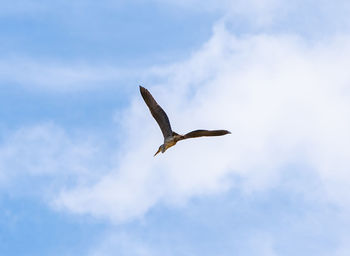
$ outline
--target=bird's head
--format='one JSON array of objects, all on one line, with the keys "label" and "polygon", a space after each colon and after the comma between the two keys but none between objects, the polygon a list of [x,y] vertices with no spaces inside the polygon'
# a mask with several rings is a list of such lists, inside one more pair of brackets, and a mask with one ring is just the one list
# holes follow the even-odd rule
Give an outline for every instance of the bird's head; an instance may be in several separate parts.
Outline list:
[{"label": "bird's head", "polygon": [[161,152],[164,153],[166,149],[165,148],[164,144],[162,144],[161,146],[160,144],[158,151],[153,155],[155,156],[159,153]]}]

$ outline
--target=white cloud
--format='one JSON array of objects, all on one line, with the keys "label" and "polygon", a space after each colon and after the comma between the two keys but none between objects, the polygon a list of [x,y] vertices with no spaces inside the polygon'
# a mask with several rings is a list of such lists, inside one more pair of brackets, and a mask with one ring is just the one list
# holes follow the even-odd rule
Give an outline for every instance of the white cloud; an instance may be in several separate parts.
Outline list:
[{"label": "white cloud", "polygon": [[112,85],[114,86],[119,84],[117,82],[129,77],[142,74],[142,71],[135,70],[133,71],[123,69],[108,65],[93,65],[82,63],[61,63],[43,60],[36,60],[17,58],[10,59],[4,59],[0,60],[0,81],[3,85],[10,84],[17,84],[26,88],[45,90],[59,92],[72,92],[84,90],[88,90],[94,88],[100,88]]},{"label": "white cloud", "polygon": [[[186,203],[194,197],[225,192],[233,187],[253,195],[282,184],[280,177],[291,163],[308,168],[320,183],[307,187],[306,180],[289,184],[286,190],[295,190],[307,197],[334,204],[347,214],[344,218],[348,220],[350,181],[349,169],[350,165],[350,74],[348,70],[350,62],[350,35],[339,35],[314,43],[297,36],[285,34],[273,35],[267,33],[237,36],[226,30],[224,26],[218,24],[211,39],[185,61],[164,67],[153,68],[149,75],[160,80],[158,84],[146,85],[168,113],[175,131],[181,133],[200,128],[232,130],[232,135],[218,138],[204,138],[181,142],[163,155],[152,157],[162,140],[159,129],[149,113],[140,95],[135,96],[129,108],[119,116],[121,128],[120,132],[124,144],[116,147],[115,151],[104,148],[93,139],[76,136],[53,124],[46,124],[22,128],[8,135],[0,146],[0,186],[1,190],[14,186],[20,187],[23,194],[36,193],[48,200],[55,209],[109,219],[116,223],[143,217],[156,204],[180,205]],[[258,27],[274,26],[282,19],[303,21],[301,26],[320,27],[324,30],[326,26],[337,32],[349,24],[347,12],[350,6],[341,0],[329,4],[324,1],[297,1],[289,2],[280,0],[254,1],[208,1],[204,4],[196,0],[188,1],[169,1],[173,4],[209,11],[213,9],[223,13],[225,22],[235,21],[236,15]],[[96,66],[81,64],[67,64],[17,59],[0,61],[1,82],[54,91],[77,91],[114,82],[124,77],[137,73],[109,66]],[[90,252],[91,256],[108,255],[117,251],[129,255],[157,255],[159,248],[122,234],[113,235]],[[274,249],[276,235],[257,232],[257,236],[249,237],[246,251],[252,250],[252,254],[277,255]],[[47,11],[50,6],[34,1],[15,1],[27,3],[27,7],[8,9],[9,13]],[[349,249],[346,231],[335,255],[347,255]],[[313,15],[302,17],[304,8],[315,9]],[[29,189],[22,185],[26,182],[31,185]],[[314,220],[312,215],[305,225]],[[34,179],[35,189],[30,182]]]},{"label": "white cloud", "polygon": [[[350,75],[347,69],[350,63],[350,36],[340,36],[315,44],[308,42],[297,36],[284,35],[274,36],[265,34],[237,37],[226,30],[221,24],[214,28],[213,37],[186,61],[163,67],[153,68],[150,75],[159,79],[159,85],[147,86],[167,112],[176,132],[182,133],[198,128],[219,129],[224,128],[232,131],[232,135],[215,138],[204,138],[181,142],[163,155],[152,157],[161,142],[161,133],[138,93],[132,101],[129,108],[118,116],[120,128],[119,134],[123,138],[123,145],[113,150],[102,147],[95,139],[71,134],[53,123],[21,128],[6,137],[0,147],[0,186],[2,190],[12,186],[20,187],[23,193],[35,193],[49,201],[56,209],[108,219],[118,223],[142,217],[153,207],[159,204],[177,206],[186,203],[194,197],[223,193],[233,187],[251,195],[281,185],[283,173],[288,165],[293,164],[309,168],[320,183],[309,188],[304,180],[286,185],[286,190],[304,194],[309,198],[335,204],[346,213],[350,207],[349,192],[350,119],[349,110]],[[115,250],[114,243],[118,242],[121,248],[134,248],[134,255],[154,255],[159,251],[149,244],[134,240],[127,236],[117,235],[110,238],[92,251],[91,255],[105,255]],[[251,238],[248,244],[267,255],[275,255],[273,235],[264,235]],[[23,180],[29,183],[35,178],[35,189],[23,187]],[[345,242],[336,255],[345,255],[348,249]]]},{"label": "white cloud", "polygon": [[118,222],[141,216],[157,203],[174,204],[183,203],[194,196],[222,192],[235,185],[233,177],[238,176],[243,180],[242,189],[247,192],[265,190],[278,184],[280,174],[287,165],[297,163],[302,164],[314,170],[322,181],[326,199],[345,207],[350,206],[350,202],[346,196],[349,192],[350,177],[347,172],[350,166],[350,134],[349,95],[350,75],[348,71],[350,50],[349,44],[350,38],[345,36],[313,45],[308,44],[298,37],[261,35],[238,38],[226,31],[224,27],[218,25],[212,38],[188,60],[165,68],[155,69],[154,74],[164,77],[167,82],[164,86],[154,86],[149,88],[159,102],[168,113],[174,130],[180,133],[199,128],[217,129],[224,128],[232,130],[232,135],[218,138],[206,138],[181,142],[161,156],[153,159],[152,155],[162,140],[160,131],[139,95],[124,114],[123,131],[125,142],[117,166],[91,186],[82,186],[64,190],[54,203],[57,207],[78,213],[87,213],[101,217],[106,217]]},{"label": "white cloud", "polygon": [[96,179],[96,173],[101,174],[106,166],[103,164],[105,160],[101,154],[101,149],[94,139],[90,137],[79,138],[79,136],[69,136],[63,129],[52,123],[47,123],[39,125],[24,127],[15,131],[11,134],[8,134],[0,146],[0,187],[2,192],[17,194],[35,195],[48,200],[55,196],[59,187],[77,184],[85,184],[92,180]]}]

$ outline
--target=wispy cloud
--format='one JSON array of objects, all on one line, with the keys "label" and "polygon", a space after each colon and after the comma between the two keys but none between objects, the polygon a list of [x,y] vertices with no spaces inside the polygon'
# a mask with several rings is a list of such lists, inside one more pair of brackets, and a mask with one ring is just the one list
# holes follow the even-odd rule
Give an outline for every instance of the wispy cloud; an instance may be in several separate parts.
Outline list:
[{"label": "wispy cloud", "polygon": [[[236,186],[234,176],[244,180],[241,189],[247,192],[266,190],[278,183],[280,172],[290,163],[302,163],[315,170],[318,178],[322,180],[323,197],[345,208],[349,206],[348,197],[349,139],[348,130],[350,123],[348,116],[349,76],[347,69],[350,52],[347,37],[340,37],[322,44],[310,45],[298,37],[262,35],[238,38],[226,31],[224,27],[218,25],[212,38],[187,61],[163,68],[153,70],[152,74],[168,80],[164,87],[154,86],[150,89],[169,114],[176,132],[184,132],[198,128],[228,128],[234,134],[222,138],[197,140],[181,143],[166,153],[166,157],[152,158],[153,152],[161,142],[160,133],[139,95],[122,115],[120,121],[125,144],[117,152],[106,152],[92,144],[77,143],[60,128],[50,125],[22,129],[9,136],[1,148],[2,183],[21,172],[28,176],[59,176],[72,175],[78,180],[93,174],[97,182],[80,182],[67,186],[62,182],[51,195],[56,207],[83,214],[106,217],[118,222],[141,216],[158,203],[173,204],[183,203],[193,196],[222,192]],[[102,154],[107,156],[120,155],[118,162],[99,173],[101,161],[97,161]],[[56,193],[66,187],[56,199]],[[141,122],[144,129],[138,129]],[[171,94],[172,102],[167,100]],[[212,158],[202,157],[209,154]]]},{"label": "wispy cloud", "polygon": [[142,76],[144,71],[135,69],[133,71],[110,65],[93,65],[85,63],[65,63],[54,61],[50,61],[35,59],[11,58],[9,59],[0,59],[0,86],[6,86],[15,84],[27,89],[61,92],[75,92],[83,90],[87,90],[112,86],[116,86],[126,79],[135,76]]},{"label": "wispy cloud", "polygon": [[[168,81],[165,86],[154,86],[150,88],[159,102],[168,112],[175,131],[180,133],[197,128],[226,128],[232,131],[232,135],[214,140],[206,139],[183,142],[159,158],[151,158],[152,153],[162,141],[159,131],[139,96],[125,114],[123,131],[126,143],[118,166],[91,186],[81,186],[63,191],[56,201],[56,205],[76,213],[87,213],[97,216],[107,217],[117,222],[141,216],[157,203],[174,204],[182,203],[192,197],[210,193],[219,193],[236,186],[233,177],[243,178],[242,190],[252,193],[274,187],[279,181],[280,174],[288,165],[297,163],[309,166],[323,182],[319,191],[306,193],[323,193],[325,199],[347,208],[350,204],[347,198],[349,178],[347,171],[349,167],[350,121],[348,113],[350,76],[347,70],[350,52],[348,37],[339,37],[321,44],[311,45],[297,37],[261,35],[239,38],[231,34],[223,27],[219,25],[210,41],[186,62],[176,64],[168,68],[155,71],[167,77]],[[143,124],[143,130],[139,130],[139,124]]]},{"label": "wispy cloud", "polygon": [[[41,197],[46,200],[51,200],[63,186],[72,186],[75,184],[85,184],[95,178],[96,173],[103,172],[107,165],[106,161],[101,154],[101,147],[91,135],[83,138],[78,138],[81,136],[70,136],[60,127],[52,123],[47,123],[33,126],[23,127],[7,135],[0,146],[0,191],[10,194],[18,194],[30,196]],[[35,189],[33,189],[33,184],[35,184]],[[95,161],[102,161],[98,163]]]},{"label": "wispy cloud", "polygon": [[[186,207],[195,198],[236,193],[248,200],[262,194],[270,196],[277,188],[300,200],[316,202],[322,214],[318,215],[306,208],[291,219],[287,213],[277,216],[294,229],[286,236],[279,238],[285,227],[279,228],[254,227],[245,232],[244,242],[233,248],[239,248],[241,255],[254,254],[274,256],[291,249],[283,244],[297,233],[306,233],[326,239],[334,233],[336,238],[327,245],[335,256],[347,255],[349,249],[347,245],[349,233],[338,227],[349,222],[350,146],[350,86],[350,75],[348,71],[350,56],[350,38],[346,31],[348,20],[337,4],[333,9],[324,1],[317,6],[314,16],[300,19],[317,20],[318,15],[323,18],[313,24],[327,24],[334,34],[316,42],[296,33],[283,29],[284,33],[270,33],[280,20],[297,20],[296,11],[301,2],[267,1],[262,4],[256,1],[220,1],[221,5],[210,1],[205,6],[196,1],[169,3],[189,8],[200,5],[200,11],[210,12],[211,7],[222,14],[220,21],[214,27],[212,37],[187,59],[168,65],[131,70],[103,64],[61,62],[36,59],[13,58],[0,60],[0,86],[16,85],[37,90],[48,90],[54,92],[77,92],[104,87],[124,85],[116,81],[143,76],[144,84],[168,113],[174,130],[180,134],[198,128],[229,129],[233,134],[223,137],[183,141],[162,155],[151,157],[163,140],[160,131],[139,94],[135,92],[127,109],[119,110],[116,119],[118,126],[113,126],[120,139],[118,145],[107,146],[111,133],[71,132],[53,122],[22,127],[3,136],[0,146],[0,193],[19,193],[43,199],[57,211],[86,215],[109,220],[116,224],[127,223],[131,220],[143,218],[157,207]],[[100,246],[90,249],[91,256],[106,255],[116,252],[139,255],[164,255],[164,250],[150,241],[146,241],[127,227],[125,233],[117,231],[102,239]],[[259,33],[242,33],[231,28],[238,25],[235,13],[245,20],[250,20],[255,28],[265,28]],[[322,222],[331,235],[322,237],[323,230],[314,230]],[[194,243],[177,251],[191,253],[198,244]],[[50,8],[43,3],[33,5],[31,11]],[[265,213],[259,208],[262,218],[247,220],[266,220]],[[316,2],[308,1],[303,4],[313,7]],[[294,209],[305,205],[291,205]],[[338,219],[336,225],[330,219]],[[236,201],[238,209],[242,204]]]}]

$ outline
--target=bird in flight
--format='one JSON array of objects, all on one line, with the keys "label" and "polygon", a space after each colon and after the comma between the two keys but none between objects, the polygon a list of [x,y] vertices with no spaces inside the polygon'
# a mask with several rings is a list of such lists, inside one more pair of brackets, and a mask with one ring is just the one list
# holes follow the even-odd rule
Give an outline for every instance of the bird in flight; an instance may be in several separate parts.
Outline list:
[{"label": "bird in flight", "polygon": [[152,115],[157,122],[163,134],[164,138],[164,144],[160,145],[158,150],[154,156],[155,156],[160,152],[164,153],[167,149],[175,145],[178,141],[186,139],[199,137],[206,136],[220,136],[232,133],[226,130],[195,130],[188,133],[184,135],[180,135],[173,131],[172,131],[170,123],[167,115],[164,110],[160,107],[151,94],[146,88],[140,86],[140,92]]}]

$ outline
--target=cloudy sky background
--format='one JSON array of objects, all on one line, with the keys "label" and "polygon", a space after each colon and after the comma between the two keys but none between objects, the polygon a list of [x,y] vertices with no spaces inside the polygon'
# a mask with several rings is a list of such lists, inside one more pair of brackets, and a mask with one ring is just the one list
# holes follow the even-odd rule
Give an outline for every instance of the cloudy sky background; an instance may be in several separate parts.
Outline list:
[{"label": "cloudy sky background", "polygon": [[[136,0],[132,1],[64,1],[15,0],[1,3],[0,24],[0,255],[6,255],[171,256],[175,255],[264,256],[292,255],[345,256],[350,255],[350,173],[350,15],[350,4],[346,1],[287,1],[283,0],[215,1]],[[168,114],[175,132],[184,133],[198,128],[229,129],[233,134],[219,138],[183,141],[163,154],[152,158],[162,141],[160,131],[139,94],[139,83],[149,89]]]}]

